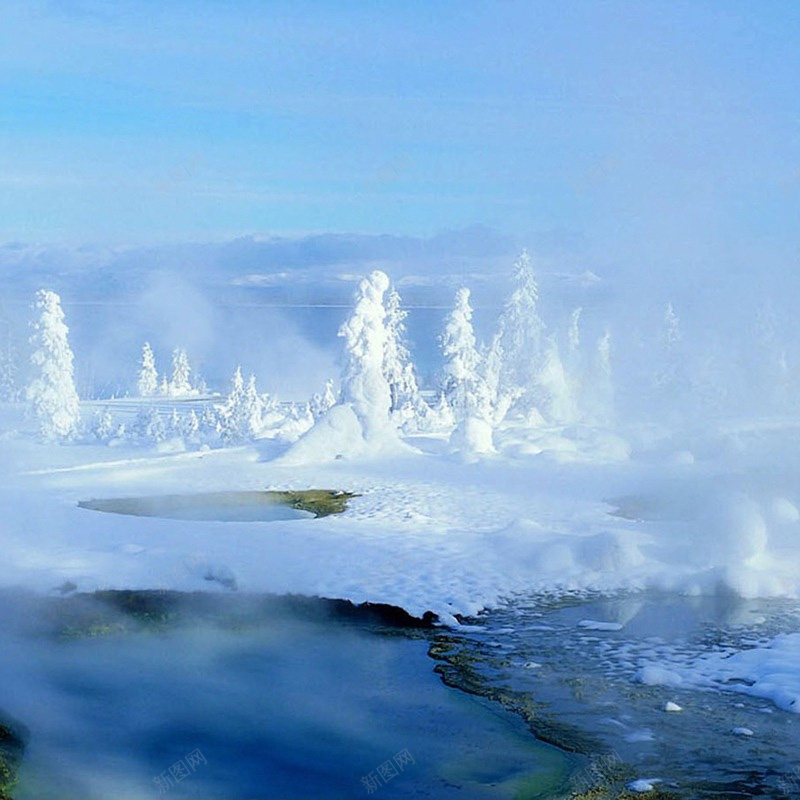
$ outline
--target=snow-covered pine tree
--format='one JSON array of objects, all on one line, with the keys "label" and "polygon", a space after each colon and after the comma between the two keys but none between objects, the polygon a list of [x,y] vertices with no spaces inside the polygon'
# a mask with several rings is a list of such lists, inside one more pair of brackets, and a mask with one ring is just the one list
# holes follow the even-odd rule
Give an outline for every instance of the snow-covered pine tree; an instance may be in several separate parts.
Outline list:
[{"label": "snow-covered pine tree", "polygon": [[312,396],[309,402],[309,409],[315,421],[322,417],[326,409],[323,408],[323,404],[322,395],[316,391]]},{"label": "snow-covered pine tree", "polygon": [[31,361],[36,373],[27,388],[27,397],[38,420],[41,435],[48,440],[73,437],[76,433],[80,422],[79,399],[75,388],[73,368],[73,355],[68,342],[68,330],[58,294],[42,289],[36,295],[35,309],[40,313],[32,325],[33,332],[30,339],[33,350]]},{"label": "snow-covered pine tree", "polygon": [[165,374],[162,375],[159,387],[159,394],[166,396],[170,394],[170,388],[169,383]]},{"label": "snow-covered pine tree", "polygon": [[482,373],[489,396],[489,403],[491,407],[493,424],[498,425],[504,420],[509,410],[522,391],[502,384],[503,356],[503,350],[499,334],[495,334],[488,346],[484,346],[481,351],[480,357]]},{"label": "snow-covered pine tree", "polygon": [[443,368],[442,389],[459,425],[450,440],[461,448],[483,453],[492,449],[492,433],[493,413],[490,390],[481,373],[481,365],[472,322],[472,309],[470,303],[470,292],[466,287],[457,291],[453,310],[447,316],[440,343],[445,362]]},{"label": "snow-covered pine tree", "polygon": [[231,382],[231,389],[225,402],[219,410],[219,428],[220,434],[224,441],[229,443],[240,441],[244,438],[247,428],[244,410],[245,402],[245,386],[240,365],[237,367]]},{"label": "snow-covered pine tree", "polygon": [[386,300],[386,340],[383,371],[390,388],[391,403],[390,412],[400,426],[424,414],[428,407],[421,398],[415,371],[409,350],[406,343],[406,330],[405,321],[408,312],[401,307],[401,300],[397,291],[391,287]]},{"label": "snow-covered pine tree", "polygon": [[383,298],[389,286],[389,280],[386,274],[376,270],[360,281],[355,298],[355,306],[350,317],[340,329],[339,334],[345,341],[345,364],[342,377],[341,401],[350,404],[360,424],[365,439],[379,438],[390,429],[391,392],[383,370],[387,336]]},{"label": "snow-covered pine tree", "polygon": [[333,389],[333,380],[329,378],[326,382],[323,394],[314,393],[309,404],[309,409],[315,421],[321,417],[332,407],[336,404],[336,396]]},{"label": "snow-covered pine tree", "polygon": [[261,397],[257,389],[255,375],[251,374],[246,385],[243,397],[242,406],[242,415],[244,430],[249,437],[253,437],[257,436],[261,433],[262,427],[263,409]]},{"label": "snow-covered pine tree", "polygon": [[214,441],[221,433],[221,427],[220,414],[212,403],[205,403],[199,419],[200,434],[203,439]]},{"label": "snow-covered pine tree", "polygon": [[176,408],[173,408],[167,420],[166,427],[166,434],[168,438],[182,438],[181,422],[181,418]]},{"label": "snow-covered pine tree", "polygon": [[91,431],[96,440],[103,443],[108,443],[114,436],[116,429],[113,416],[108,408],[104,408],[97,410],[94,416]]},{"label": "snow-covered pine tree", "polygon": [[193,390],[191,380],[191,369],[186,351],[182,348],[178,347],[173,351],[172,362],[172,377],[169,386],[169,394],[173,396],[183,396],[192,394]]},{"label": "snow-covered pine tree", "polygon": [[165,439],[166,434],[166,430],[164,422],[158,412],[157,408],[151,405],[144,405],[139,408],[134,423],[133,432],[137,440],[143,444],[153,444],[161,442]]},{"label": "snow-covered pine tree", "polygon": [[332,378],[329,378],[326,382],[323,397],[323,407],[328,409],[334,406],[337,401],[337,395],[334,389],[334,382]]},{"label": "snow-covered pine tree", "polygon": [[455,426],[456,420],[452,408],[448,402],[444,391],[440,390],[438,395],[436,404],[430,407],[430,412],[427,419],[427,425],[430,430],[450,430]]},{"label": "snow-covered pine tree", "polygon": [[267,392],[263,392],[260,397],[262,411],[261,424],[263,430],[274,428],[280,425],[285,416],[285,412],[281,407],[281,405],[276,396],[271,395]]},{"label": "snow-covered pine tree", "polygon": [[276,437],[287,442],[294,442],[313,427],[315,422],[309,403],[296,403],[292,402],[281,418],[276,420],[275,431]]},{"label": "snow-covered pine tree", "polygon": [[158,375],[155,364],[155,359],[153,351],[149,342],[145,342],[142,349],[137,384],[137,390],[140,397],[147,397],[156,395],[158,392]]},{"label": "snow-covered pine tree", "polygon": [[542,400],[538,379],[542,366],[542,352],[541,341],[545,326],[538,313],[539,291],[528,250],[523,250],[514,265],[514,289],[505,304],[498,323],[499,342],[502,347],[503,359],[500,381],[501,390],[505,393],[517,397],[515,404],[524,414],[536,408]]},{"label": "snow-covered pine tree", "polygon": [[181,418],[179,430],[181,437],[186,441],[192,443],[197,442],[200,428],[200,422],[194,409],[192,409]]},{"label": "snow-covered pine tree", "polygon": [[460,288],[456,293],[454,307],[446,318],[443,332],[440,337],[440,346],[444,359],[441,386],[443,392],[458,419],[463,419],[470,407],[474,405],[480,392],[476,389],[481,384],[488,396],[488,388],[479,375],[480,363],[472,321],[473,312],[470,303],[470,291],[466,288]]},{"label": "snow-covered pine tree", "polygon": [[195,370],[193,375],[192,382],[193,394],[204,396],[208,394],[209,390],[206,380]]}]

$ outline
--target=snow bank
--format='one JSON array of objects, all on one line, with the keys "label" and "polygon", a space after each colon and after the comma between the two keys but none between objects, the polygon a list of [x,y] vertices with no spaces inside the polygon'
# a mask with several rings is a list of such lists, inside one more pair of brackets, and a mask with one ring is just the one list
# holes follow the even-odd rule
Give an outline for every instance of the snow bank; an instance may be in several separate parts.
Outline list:
[{"label": "snow bank", "polygon": [[729,648],[716,653],[707,654],[681,664],[671,663],[670,670],[650,663],[642,667],[637,674],[638,681],[651,685],[658,685],[721,689],[745,694],[769,700],[781,709],[800,714],[800,633],[782,634],[767,642],[749,649],[736,651]]},{"label": "snow bank", "polygon": [[[494,606],[517,594],[658,589],[688,593],[729,593],[797,596],[800,567],[800,522],[790,510],[800,504],[792,475],[768,476],[764,466],[775,456],[772,440],[753,464],[729,463],[728,451],[718,463],[673,464],[667,456],[613,460],[605,446],[575,450],[571,459],[495,454],[468,464],[448,456],[446,436],[415,436],[416,451],[395,437],[366,436],[351,405],[335,406],[279,458],[269,461],[278,444],[174,453],[96,445],[59,446],[35,443],[21,435],[6,436],[0,469],[0,499],[4,508],[2,581],[48,591],[69,579],[86,591],[102,586],[153,588],[163,573],[190,553],[201,550],[216,567],[227,569],[242,591],[292,592],[398,605],[418,617],[430,610],[449,620]],[[76,508],[79,499],[264,489],[330,488],[358,492],[345,516],[314,520],[222,523],[126,518]],[[603,443],[607,434],[599,428],[579,441]],[[209,589],[209,582],[187,577],[186,589]],[[629,517],[611,515],[617,504],[634,511]],[[792,450],[799,444],[781,430],[778,434]],[[661,680],[651,669],[640,676],[648,683]],[[655,664],[687,681],[679,668]],[[800,690],[782,685],[787,692],[786,705]],[[558,434],[579,439],[576,429]]]},{"label": "snow bank", "polygon": [[393,431],[372,430],[370,438],[365,438],[361,423],[350,402],[334,406],[319,418],[313,427],[304,434],[280,457],[276,460],[276,464],[283,466],[320,463],[340,459],[391,457],[395,455],[412,453],[414,449],[401,441]]}]

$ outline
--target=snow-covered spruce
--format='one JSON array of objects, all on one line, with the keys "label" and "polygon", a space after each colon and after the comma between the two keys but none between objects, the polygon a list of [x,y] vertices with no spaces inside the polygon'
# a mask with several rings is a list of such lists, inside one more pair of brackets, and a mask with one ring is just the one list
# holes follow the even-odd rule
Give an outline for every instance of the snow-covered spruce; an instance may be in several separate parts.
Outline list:
[{"label": "snow-covered spruce", "polygon": [[231,388],[223,405],[217,408],[218,415],[217,424],[220,436],[225,443],[234,443],[242,441],[246,435],[247,424],[245,408],[245,387],[241,367],[238,365],[231,380]]},{"label": "snow-covered spruce", "polygon": [[257,389],[255,375],[251,374],[248,379],[243,398],[243,407],[242,412],[246,435],[249,437],[254,437],[258,436],[262,429],[262,422],[263,410],[262,401]]},{"label": "snow-covered spruce", "polygon": [[157,395],[159,387],[158,375],[156,367],[154,354],[151,345],[146,341],[143,346],[140,362],[140,366],[137,381],[137,392],[140,397],[147,397]]},{"label": "snow-covered spruce", "polygon": [[332,379],[327,379],[323,394],[315,393],[309,402],[309,409],[315,421],[321,417],[331,408],[337,403],[337,397],[333,387],[334,384]]},{"label": "snow-covered spruce", "polygon": [[[297,420],[289,420],[289,416],[281,412],[275,400],[266,393],[259,393],[255,376],[251,374],[246,383],[243,378],[241,368],[237,367],[231,382],[231,389],[224,403],[215,409],[215,422],[210,419],[211,412],[207,406],[200,424],[203,433],[216,431],[225,444],[239,443],[265,436],[279,436],[284,423],[292,423]],[[301,426],[303,431],[311,426],[311,421],[304,421]]]},{"label": "snow-covered spruce", "polygon": [[178,347],[173,351],[172,362],[172,377],[168,387],[168,392],[170,396],[178,397],[191,395],[195,393],[192,386],[191,379],[191,369],[186,351],[182,348]]},{"label": "snow-covered spruce", "polygon": [[376,270],[360,282],[356,295],[354,308],[350,317],[341,328],[339,334],[345,340],[345,365],[342,377],[342,402],[350,405],[361,427],[363,438],[367,440],[385,437],[390,427],[391,391],[384,372],[384,363],[388,336],[385,324],[386,312],[383,305],[383,297],[389,286],[389,279],[385,273]]},{"label": "snow-covered spruce", "polygon": [[137,413],[133,426],[133,434],[134,440],[141,444],[148,445],[158,444],[166,438],[167,433],[166,426],[157,409],[153,406],[141,406]]},{"label": "snow-covered spruce", "polygon": [[79,400],[74,384],[73,356],[68,340],[68,330],[58,294],[41,289],[36,295],[35,308],[38,312],[38,317],[32,324],[33,332],[30,339],[33,351],[30,359],[36,373],[27,388],[26,396],[38,421],[40,434],[47,440],[71,438],[77,433],[80,421]]},{"label": "snow-covered spruce", "polygon": [[502,362],[498,380],[501,393],[514,398],[512,409],[527,417],[531,411],[537,411],[542,400],[539,379],[542,363],[542,338],[545,326],[538,312],[539,291],[528,251],[524,249],[514,265],[514,289],[505,304],[498,323],[498,344],[502,351]]},{"label": "snow-covered spruce", "polygon": [[115,425],[114,418],[107,406],[95,412],[91,428],[92,435],[98,442],[105,443],[109,443],[114,436],[117,429]]},{"label": "snow-covered spruce", "polygon": [[166,438],[171,439],[182,438],[181,423],[181,418],[177,409],[173,407],[168,418],[165,426]]},{"label": "snow-covered spruce", "polygon": [[408,312],[402,309],[400,297],[396,289],[391,288],[387,296],[385,324],[386,330],[386,341],[384,355],[384,374],[389,385],[391,401],[390,412],[392,418],[399,427],[407,426],[412,430],[418,427],[426,415],[428,408],[421,396],[415,371],[410,352],[406,343],[406,331],[405,322]]},{"label": "snow-covered spruce", "polygon": [[179,434],[187,443],[194,444],[199,443],[200,423],[195,411],[191,409],[188,414],[182,415],[178,430]]},{"label": "snow-covered spruce", "polygon": [[490,390],[481,373],[481,360],[477,348],[472,322],[472,309],[469,301],[471,292],[466,288],[460,288],[456,294],[454,309],[447,316],[440,342],[443,356],[445,360],[442,377],[442,391],[457,421],[457,426],[451,437],[451,444],[457,450],[469,453],[491,452],[493,448],[492,435],[493,413]]},{"label": "snow-covered spruce", "polygon": [[199,419],[199,428],[200,438],[209,443],[216,441],[221,436],[221,417],[219,412],[212,403],[205,403]]},{"label": "snow-covered spruce", "polygon": [[[374,271],[359,283],[351,316],[341,327],[339,334],[344,340],[344,363],[339,401],[315,420],[307,406],[305,412],[312,424],[280,459],[285,464],[299,464],[355,456],[374,456],[378,454],[409,452],[410,448],[400,440],[395,422],[391,417],[392,393],[385,373],[388,336],[383,298],[389,286],[389,279],[383,272]],[[292,432],[287,424],[283,426],[284,439]]]}]

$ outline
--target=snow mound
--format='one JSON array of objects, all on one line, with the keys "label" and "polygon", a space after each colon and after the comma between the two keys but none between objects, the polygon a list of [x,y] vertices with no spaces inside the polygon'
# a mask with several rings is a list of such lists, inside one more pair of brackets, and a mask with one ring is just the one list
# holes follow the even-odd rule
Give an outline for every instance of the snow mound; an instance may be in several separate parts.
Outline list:
[{"label": "snow mound", "polygon": [[413,454],[415,450],[401,441],[393,430],[388,430],[382,435],[373,434],[368,440],[364,437],[361,423],[351,404],[345,403],[331,408],[279,458],[274,463],[282,465],[292,465],[313,464],[342,458],[346,459]]},{"label": "snow mound", "polygon": [[492,427],[489,423],[476,417],[467,417],[459,423],[451,435],[449,441],[452,450],[461,454],[467,459],[472,458],[480,454],[490,453],[494,451]]},{"label": "snow mound", "polygon": [[537,424],[519,419],[500,427],[495,434],[496,447],[503,455],[517,458],[541,454],[556,462],[581,462],[616,463],[626,461],[631,457],[631,445],[619,435],[606,429],[577,425],[560,428],[548,427],[544,420]]},{"label": "snow mound", "polygon": [[723,493],[710,503],[701,521],[704,525],[708,534],[705,538],[708,560],[714,564],[743,565],[753,561],[764,554],[768,540],[767,526],[757,503],[743,493]]}]

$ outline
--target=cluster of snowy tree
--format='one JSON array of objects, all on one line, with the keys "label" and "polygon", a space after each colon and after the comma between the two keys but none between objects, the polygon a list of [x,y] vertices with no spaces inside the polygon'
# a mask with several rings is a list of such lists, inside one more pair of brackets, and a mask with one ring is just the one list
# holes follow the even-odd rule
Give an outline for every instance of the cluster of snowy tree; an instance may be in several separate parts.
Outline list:
[{"label": "cluster of snowy tree", "polygon": [[[475,449],[491,449],[491,430],[504,423],[529,427],[564,426],[581,421],[604,422],[610,414],[610,396],[597,403],[598,394],[609,393],[600,376],[610,379],[610,335],[606,332],[598,343],[596,355],[584,358],[580,349],[580,308],[573,310],[564,336],[548,331],[539,312],[539,292],[529,253],[524,250],[514,265],[514,287],[499,316],[496,331],[489,342],[477,348],[471,321],[472,315],[468,290],[460,288],[442,340],[445,357],[446,395],[452,404],[463,438]],[[587,360],[602,367],[592,382],[585,382]]]},{"label": "cluster of snowy tree", "polygon": [[359,420],[365,440],[394,426],[407,431],[454,428],[450,441],[458,448],[480,453],[493,450],[493,432],[500,424],[533,427],[563,426],[580,421],[608,422],[611,414],[610,339],[608,332],[598,341],[596,359],[606,380],[583,381],[586,370],[580,351],[580,308],[573,311],[567,333],[568,366],[562,360],[557,334],[548,334],[538,310],[539,292],[529,254],[524,250],[514,265],[514,289],[502,308],[496,331],[489,342],[479,344],[475,334],[469,288],[458,289],[453,308],[447,316],[440,339],[443,363],[438,386],[438,401],[431,407],[422,398],[405,338],[404,317],[399,296],[383,272],[374,272],[359,285],[353,314],[342,329],[347,357],[342,386],[342,403],[350,404]]},{"label": "cluster of snowy tree", "polygon": [[143,346],[137,382],[138,394],[142,397],[151,397],[159,395],[169,397],[184,397],[205,394],[208,390],[201,378],[192,379],[192,371],[186,351],[179,347],[174,350],[172,356],[172,370],[171,379],[167,380],[167,375],[163,374],[160,379],[156,367],[155,357],[151,345],[146,341]]},{"label": "cluster of snowy tree", "polygon": [[[82,428],[67,329],[57,294],[43,290],[36,295],[37,316],[31,333],[33,376],[25,393],[45,439],[65,439],[87,436],[106,442],[154,443],[178,438],[191,445],[221,446],[267,437],[293,441],[314,428],[337,431],[341,439],[356,435],[361,442],[397,440],[399,435],[429,432],[448,434],[454,449],[480,453],[494,450],[500,432],[557,430],[580,423],[610,427],[613,421],[612,351],[608,330],[588,350],[581,346],[581,309],[577,307],[563,324],[548,328],[539,312],[539,290],[529,254],[524,250],[514,264],[512,290],[487,341],[479,342],[475,332],[469,288],[459,288],[439,339],[443,363],[435,386],[422,393],[409,347],[401,298],[385,273],[376,270],[358,284],[351,315],[338,332],[344,345],[340,392],[336,392],[332,381],[305,403],[282,403],[258,389],[253,374],[246,381],[238,367],[227,395],[210,395],[202,382],[194,379],[186,352],[180,347],[173,352],[171,378],[158,374],[152,348],[145,342],[136,384],[140,402],[136,417],[115,419],[111,405],[99,411],[91,424]],[[701,383],[687,381],[683,367],[678,318],[668,305],[663,324],[661,358],[654,360],[652,388],[673,402],[679,393],[701,396]],[[16,393],[13,367],[0,372],[0,392]]]},{"label": "cluster of snowy tree", "polygon": [[315,395],[306,403],[280,403],[268,394],[259,392],[253,374],[245,381],[239,366],[232,377],[230,392],[219,401],[172,405],[166,411],[157,403],[141,403],[132,422],[121,422],[115,417],[111,407],[107,406],[96,412],[88,433],[94,440],[109,444],[133,444],[150,445],[179,440],[186,446],[204,446],[216,447],[241,443],[260,438],[279,438],[293,440],[312,427],[316,419],[335,403],[332,380],[327,381],[324,393]]},{"label": "cluster of snowy tree", "polygon": [[[327,382],[323,393],[315,394],[309,402],[281,404],[267,394],[259,393],[253,374],[245,383],[240,367],[236,369],[229,392],[220,402],[195,400],[205,388],[191,383],[191,371],[185,351],[179,348],[174,351],[171,381],[158,380],[152,348],[145,343],[137,383],[139,394],[144,398],[133,420],[117,419],[110,405],[98,410],[89,424],[82,424],[79,401],[74,379],[74,357],[68,341],[68,330],[58,294],[43,289],[36,294],[35,307],[37,315],[31,326],[31,363],[34,374],[27,388],[26,395],[31,411],[38,423],[40,436],[48,441],[87,438],[107,443],[133,443],[152,444],[171,439],[180,439],[189,444],[231,444],[265,436],[283,436],[296,439],[336,402],[332,380]],[[184,398],[192,402],[171,405],[165,413],[160,398]]]},{"label": "cluster of snowy tree", "polygon": [[[492,432],[497,426],[512,420],[529,426],[562,425],[577,421],[576,385],[562,362],[556,335],[548,335],[538,312],[539,293],[529,255],[524,251],[514,265],[514,288],[501,313],[495,334],[488,343],[478,344],[473,326],[469,289],[459,289],[439,340],[444,361],[435,402],[430,404],[423,398],[406,337],[405,312],[399,295],[385,274],[377,270],[360,282],[351,315],[339,332],[344,341],[344,365],[338,398],[331,382],[307,403],[281,404],[257,389],[254,375],[246,381],[237,367],[228,395],[220,402],[204,402],[200,411],[171,409],[166,417],[154,398],[197,398],[206,387],[194,381],[186,351],[179,347],[173,353],[171,379],[159,375],[150,343],[143,346],[137,382],[138,395],[145,399],[133,423],[116,422],[109,407],[99,411],[89,430],[100,441],[156,442],[176,437],[192,443],[235,443],[267,435],[299,436],[337,404],[351,407],[366,440],[397,430],[407,433],[453,429],[452,441],[477,452],[492,450]],[[35,300],[39,316],[33,326],[33,364],[38,370],[26,393],[46,438],[70,438],[80,434],[79,405],[73,377],[73,356],[67,340],[68,331],[57,294],[42,289]],[[570,363],[577,369],[580,309],[573,313],[567,338]],[[599,359],[609,367],[609,335],[599,343]]]}]

